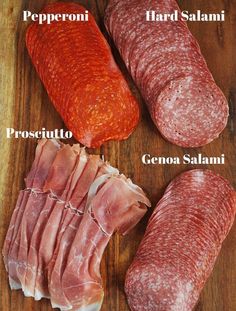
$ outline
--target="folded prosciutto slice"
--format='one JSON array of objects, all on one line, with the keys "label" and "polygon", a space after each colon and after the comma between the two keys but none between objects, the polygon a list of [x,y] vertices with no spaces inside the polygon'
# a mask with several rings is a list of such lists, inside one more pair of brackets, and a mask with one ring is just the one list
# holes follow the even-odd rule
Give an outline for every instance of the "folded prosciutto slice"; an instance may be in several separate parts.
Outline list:
[{"label": "folded prosciutto slice", "polygon": [[100,270],[100,263],[105,248],[110,238],[114,232],[125,234],[136,225],[145,213],[150,203],[141,188],[133,184],[131,180],[120,174],[118,170],[101,160],[99,156],[87,154],[85,150],[78,145],[65,145],[55,140],[48,140],[44,139],[39,141],[31,170],[25,180],[26,188],[20,192],[10,223],[3,249],[3,255],[5,266],[9,276],[10,289],[22,289],[26,297],[34,297],[35,300],[39,300],[43,297],[51,299],[52,308],[59,308],[63,310],[81,311],[85,310],[96,311],[100,309],[103,298],[103,291]]}]

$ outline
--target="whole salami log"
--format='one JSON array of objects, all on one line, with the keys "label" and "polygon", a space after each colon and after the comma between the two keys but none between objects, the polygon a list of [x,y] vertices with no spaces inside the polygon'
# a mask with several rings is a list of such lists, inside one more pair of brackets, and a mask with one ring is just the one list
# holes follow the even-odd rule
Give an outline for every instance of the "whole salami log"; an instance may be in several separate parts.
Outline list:
[{"label": "whole salami log", "polygon": [[[139,88],[148,106],[152,119],[162,135],[170,142],[183,147],[198,147],[207,144],[219,136],[225,127],[228,119],[228,105],[225,97],[215,82],[200,51],[200,47],[188,28],[186,22],[182,21],[180,15],[180,10],[175,0],[111,0],[107,8],[105,18],[105,24],[134,80]],[[146,13],[153,11],[159,14],[172,13],[176,10],[179,15],[178,21],[146,21]]]},{"label": "whole salami log", "polygon": [[203,287],[212,270],[224,240],[233,224],[236,210],[236,193],[229,183],[225,179],[209,170],[202,170],[198,169],[183,173],[171,182],[167,188],[164,195],[157,205],[148,224],[145,235],[141,243],[135,258],[126,275],[125,289],[130,307],[132,311],[191,311],[196,303]]},{"label": "whole salami log", "polygon": [[[60,114],[68,128],[72,131],[76,139],[88,147],[99,147],[104,141],[126,139],[133,131],[139,121],[139,107],[113,58],[110,48],[98,27],[92,15],[88,12],[88,20],[74,21],[54,21],[49,24],[34,22],[29,26],[26,36],[26,44],[33,63],[55,107]],[[41,14],[70,14],[74,16],[85,14],[86,9],[78,4],[58,2],[45,7]]]}]

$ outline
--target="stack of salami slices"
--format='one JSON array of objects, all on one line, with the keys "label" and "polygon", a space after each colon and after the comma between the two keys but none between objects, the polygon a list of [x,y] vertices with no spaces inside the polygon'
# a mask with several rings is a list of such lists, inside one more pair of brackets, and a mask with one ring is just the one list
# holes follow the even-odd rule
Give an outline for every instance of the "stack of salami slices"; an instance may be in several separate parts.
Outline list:
[{"label": "stack of salami slices", "polygon": [[[111,0],[107,8],[105,18],[105,24],[117,47],[128,69],[141,92],[148,106],[152,119],[163,136],[169,141],[183,147],[195,147],[202,146],[217,138],[226,126],[228,115],[228,105],[225,97],[215,82],[201,53],[199,45],[189,30],[186,23],[181,20],[181,12],[175,0]],[[172,14],[176,11],[179,17],[177,21],[148,21],[146,17],[154,12],[160,14],[168,13]]]},{"label": "stack of salami slices", "polygon": [[188,311],[193,310],[202,289],[211,272],[222,245],[233,223],[236,210],[236,193],[227,180],[209,170],[196,169],[185,172],[173,180],[167,188],[164,195],[157,205],[149,221],[146,231],[135,258],[127,273],[125,288],[129,304],[132,311]]}]

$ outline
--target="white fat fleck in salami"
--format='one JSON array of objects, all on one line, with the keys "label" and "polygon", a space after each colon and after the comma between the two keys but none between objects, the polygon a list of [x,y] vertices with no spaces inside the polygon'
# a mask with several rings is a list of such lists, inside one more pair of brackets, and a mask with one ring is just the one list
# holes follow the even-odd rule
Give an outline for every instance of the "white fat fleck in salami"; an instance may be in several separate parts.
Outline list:
[{"label": "white fat fleck in salami", "polygon": [[236,193],[229,183],[222,177],[208,170],[192,170],[183,173],[172,181],[167,188],[162,198],[157,205],[150,219],[143,239],[132,264],[128,270],[125,283],[125,289],[130,307],[132,311],[190,311],[194,308],[203,287],[211,272],[222,245],[233,223],[236,210]]},{"label": "white fat fleck in salami", "polygon": [[[121,0],[109,2],[105,17],[105,24],[115,43],[132,77],[139,88],[146,102],[152,118],[163,137],[173,143],[183,147],[198,147],[209,143],[220,135],[226,126],[228,117],[228,105],[225,97],[216,84],[208,68],[197,41],[188,29],[187,24],[180,19],[176,21],[146,22],[146,11],[154,11],[160,13],[172,13],[176,10],[180,11],[176,0],[133,0],[127,1]],[[180,96],[177,96],[181,84],[182,90]],[[191,120],[193,127],[189,126]]]}]

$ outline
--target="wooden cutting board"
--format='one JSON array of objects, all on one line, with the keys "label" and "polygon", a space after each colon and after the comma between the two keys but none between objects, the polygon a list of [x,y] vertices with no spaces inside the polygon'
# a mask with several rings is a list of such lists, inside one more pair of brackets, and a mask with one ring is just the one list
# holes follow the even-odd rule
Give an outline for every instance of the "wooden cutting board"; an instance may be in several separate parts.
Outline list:
[{"label": "wooden cutting board", "polygon": [[[193,156],[199,153],[209,156],[218,156],[224,153],[226,158],[226,165],[208,165],[209,168],[223,175],[236,187],[236,159],[235,146],[236,114],[235,110],[236,96],[236,0],[214,0],[210,1],[198,0],[183,0],[179,2],[181,9],[192,11],[199,9],[208,12],[220,12],[223,8],[226,12],[226,21],[221,23],[204,23],[196,22],[189,23],[189,27],[198,40],[204,55],[216,81],[223,91],[228,99],[230,108],[230,115],[227,128],[219,138],[203,148],[186,150],[170,144],[162,138],[151,121],[146,107],[138,91],[129,76],[121,60],[115,47],[111,43],[116,60],[127,79],[142,108],[142,119],[138,127],[128,140],[120,142],[109,142],[96,152],[104,155],[107,160],[144,189],[150,198],[153,205],[147,215],[128,236],[124,237],[114,235],[105,252],[101,267],[105,292],[105,297],[102,311],[129,311],[123,289],[125,274],[133,258],[143,234],[149,217],[156,203],[160,198],[167,184],[179,173],[192,168],[207,166],[175,165],[165,165],[149,166],[142,164],[141,158],[144,153],[161,156],[181,156],[187,152]],[[0,143],[0,196],[1,200],[0,217],[0,244],[2,249],[3,242],[20,188],[24,188],[24,179],[32,164],[36,143],[35,139],[6,139],[6,127],[13,127],[18,130],[36,130],[44,127],[48,129],[64,128],[63,122],[53,107],[30,61],[25,45],[25,32],[27,25],[22,19],[22,11],[28,9],[36,13],[46,4],[54,1],[12,0],[2,0],[0,6],[0,17],[1,29],[0,34],[1,80],[0,123],[1,130]],[[225,242],[212,274],[203,291],[196,309],[198,311],[236,311],[236,223]],[[52,310],[49,301],[45,299],[39,302],[24,297],[20,291],[10,291],[5,269],[1,260],[0,292],[1,300],[0,310],[7,311],[43,311]],[[108,38],[103,22],[104,11],[107,4],[106,0],[74,1],[82,4],[92,11],[101,29]]]}]

